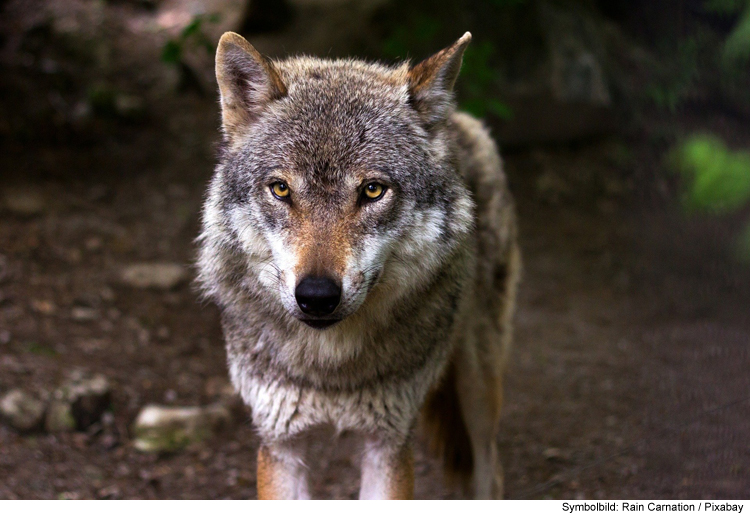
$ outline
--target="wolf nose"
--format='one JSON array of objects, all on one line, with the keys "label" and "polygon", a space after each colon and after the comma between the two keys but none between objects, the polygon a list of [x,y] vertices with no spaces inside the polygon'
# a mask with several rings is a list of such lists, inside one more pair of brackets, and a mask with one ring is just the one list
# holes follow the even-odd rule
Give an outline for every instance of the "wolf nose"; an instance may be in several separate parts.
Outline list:
[{"label": "wolf nose", "polygon": [[322,316],[329,315],[334,312],[340,301],[341,295],[341,289],[339,285],[330,278],[307,276],[297,286],[295,292],[295,297],[300,308],[304,313],[315,316]]}]

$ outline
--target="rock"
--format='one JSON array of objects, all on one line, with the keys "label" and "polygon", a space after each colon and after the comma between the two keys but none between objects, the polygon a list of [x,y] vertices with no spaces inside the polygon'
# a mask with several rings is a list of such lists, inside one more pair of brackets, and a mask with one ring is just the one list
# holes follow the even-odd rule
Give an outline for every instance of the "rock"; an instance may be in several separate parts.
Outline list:
[{"label": "rock", "polygon": [[71,309],[71,318],[77,321],[91,321],[96,319],[99,317],[99,313],[96,309],[88,307],[83,307],[79,306]]},{"label": "rock", "polygon": [[65,401],[52,400],[48,405],[45,421],[45,430],[52,433],[61,432],[69,432],[76,430],[76,422],[72,412],[72,407],[69,402]]},{"label": "rock", "polygon": [[124,283],[132,287],[146,289],[150,288],[164,290],[169,290],[175,287],[187,279],[187,272],[182,265],[174,263],[140,263],[126,266],[121,273],[121,278]]},{"label": "rock", "polygon": [[156,334],[156,338],[161,341],[168,341],[171,336],[171,333],[168,327],[164,326],[162,326],[157,329]]},{"label": "rock", "polygon": [[57,306],[53,302],[45,300],[33,299],[30,302],[31,308],[38,313],[45,315],[54,315],[57,310]]},{"label": "rock", "polygon": [[566,143],[611,134],[617,130],[618,117],[613,104],[613,93],[621,92],[618,60],[620,41],[627,41],[614,26],[577,2],[553,2],[549,0],[530,0],[516,10],[506,10],[497,27],[514,28],[506,36],[497,36],[498,53],[504,59],[499,69],[498,93],[502,102],[512,110],[513,118],[498,123],[494,128],[500,142],[506,146],[551,143]]},{"label": "rock", "polygon": [[68,401],[71,401],[73,414],[79,429],[85,429],[100,419],[105,410],[109,407],[111,400],[111,388],[108,379],[102,375],[94,375],[94,376],[71,381],[65,388],[68,392]]},{"label": "rock", "polygon": [[91,376],[75,373],[70,380],[61,386],[54,392],[49,405],[45,427],[50,432],[78,430],[84,430],[99,420],[104,412],[110,406],[111,396],[111,389],[108,379],[104,376],[99,374]]},{"label": "rock", "polygon": [[117,94],[114,99],[114,107],[117,115],[126,119],[135,120],[143,118],[146,112],[146,108],[144,100],[138,96],[123,94]]},{"label": "rock", "polygon": [[543,0],[539,5],[540,24],[547,41],[551,69],[549,81],[554,97],[561,102],[578,102],[610,107],[612,101],[603,66],[606,51],[605,39],[602,34],[601,25],[592,15],[584,10],[558,6]]},{"label": "rock", "polygon": [[45,411],[45,407],[44,403],[24,391],[19,389],[15,389],[8,392],[0,401],[0,416],[13,427],[22,432],[30,432],[39,429],[44,419]]},{"label": "rock", "polygon": [[204,407],[169,407],[157,405],[148,405],[141,410],[136,419],[134,426],[134,447],[140,451],[149,452],[171,452],[179,450],[189,445],[198,443],[208,440],[219,430],[230,422],[231,414],[227,408],[220,404],[216,404]]},{"label": "rock", "polygon": [[116,484],[99,489],[97,492],[97,497],[100,499],[118,499],[122,496],[119,488]]},{"label": "rock", "polygon": [[569,455],[562,450],[558,448],[551,447],[544,450],[542,454],[545,458],[549,460],[566,461],[570,459]]},{"label": "rock", "polygon": [[37,215],[43,212],[46,204],[44,198],[36,189],[24,187],[8,188],[4,190],[3,197],[3,205],[6,210],[19,216],[28,217]]}]

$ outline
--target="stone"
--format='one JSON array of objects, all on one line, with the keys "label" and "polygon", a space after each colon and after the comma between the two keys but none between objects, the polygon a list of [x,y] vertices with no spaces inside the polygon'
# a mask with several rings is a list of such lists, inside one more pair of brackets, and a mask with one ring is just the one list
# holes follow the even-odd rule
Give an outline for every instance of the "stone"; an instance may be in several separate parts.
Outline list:
[{"label": "stone", "polygon": [[553,2],[549,0],[529,0],[517,9],[506,10],[497,22],[498,28],[513,28],[505,33],[501,29],[493,40],[501,57],[495,91],[501,102],[512,110],[512,118],[493,123],[493,130],[503,146],[574,142],[609,135],[618,130],[618,117],[613,100],[613,94],[622,92],[619,57],[630,53],[631,45],[616,27],[578,2]]},{"label": "stone", "polygon": [[79,373],[74,373],[67,382],[54,391],[49,405],[45,427],[48,432],[84,430],[98,421],[109,406],[111,401],[111,387],[107,378],[100,374],[89,376]]},{"label": "stone", "polygon": [[121,280],[126,284],[132,287],[143,289],[150,289],[169,290],[174,288],[186,280],[188,275],[186,270],[182,265],[175,263],[138,263],[124,267],[121,272]]},{"label": "stone", "polygon": [[550,460],[565,461],[569,460],[569,455],[562,450],[554,447],[551,447],[544,450],[542,454],[546,459]]},{"label": "stone", "polygon": [[45,430],[52,433],[63,432],[70,432],[76,430],[76,422],[72,412],[72,407],[68,401],[52,400],[48,405],[45,421]]},{"label": "stone", "polygon": [[134,120],[140,119],[146,114],[146,108],[144,100],[140,97],[126,94],[116,94],[114,101],[114,105],[116,113],[123,118]]},{"label": "stone", "polygon": [[13,187],[4,189],[2,205],[4,209],[18,216],[29,217],[37,215],[41,213],[45,210],[46,203],[44,197],[35,189],[28,187]]},{"label": "stone", "polygon": [[30,432],[39,429],[44,419],[45,411],[45,404],[36,398],[22,390],[18,389],[14,389],[5,394],[0,401],[0,416],[13,427],[21,432]]},{"label": "stone", "polygon": [[77,321],[93,321],[99,317],[99,313],[96,309],[88,307],[82,307],[78,306],[71,309],[71,318]]},{"label": "stone", "polygon": [[170,407],[158,405],[148,405],[140,411],[135,421],[133,428],[135,438],[134,447],[139,451],[160,453],[178,451],[190,445],[207,441],[230,422],[231,414],[227,408],[219,403],[203,407],[198,406],[190,407]]},{"label": "stone", "polygon": [[606,47],[601,29],[601,24],[585,11],[568,7],[557,6],[550,2],[544,1],[539,3],[539,15],[543,33],[547,39],[550,63],[550,72],[549,83],[555,98],[562,102],[577,102],[609,107],[612,102],[603,64],[606,53]]}]

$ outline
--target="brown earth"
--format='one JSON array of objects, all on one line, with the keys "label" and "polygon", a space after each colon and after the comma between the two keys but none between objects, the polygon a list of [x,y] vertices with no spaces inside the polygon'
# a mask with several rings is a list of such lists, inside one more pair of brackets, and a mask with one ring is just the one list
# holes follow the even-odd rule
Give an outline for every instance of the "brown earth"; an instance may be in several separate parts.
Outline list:
[{"label": "brown earth", "polygon": [[[518,203],[525,268],[499,443],[506,472],[506,495],[510,498],[747,498],[750,491],[750,272],[731,258],[728,248],[740,221],[684,217],[677,208],[673,178],[662,170],[663,127],[715,130],[739,145],[750,145],[743,123],[722,115],[693,113],[674,121],[645,120],[631,137],[564,148],[543,148],[506,153],[507,169]],[[173,455],[146,455],[133,450],[131,427],[138,410],[147,403],[190,405],[212,402],[211,386],[227,375],[217,309],[201,303],[188,282],[168,292],[131,289],[117,278],[123,264],[146,261],[193,262],[202,196],[211,173],[218,122],[213,98],[189,93],[176,96],[150,112],[146,122],[109,124],[98,120],[77,143],[24,140],[0,145],[0,193],[26,189],[43,197],[41,212],[27,217],[0,209],[0,393],[19,386],[32,392],[50,391],[74,369],[106,374],[113,383],[113,423],[74,433],[22,435],[0,423],[0,498],[254,498],[256,439],[246,413],[239,413],[235,424],[211,442]],[[344,437],[339,443],[323,440],[316,446],[315,493],[318,497],[355,498],[357,489],[356,454]],[[417,498],[455,497],[442,483],[439,468],[418,441]],[[75,317],[85,307],[94,318]]]},{"label": "brown earth", "polygon": [[[507,380],[507,398],[500,441],[509,498],[566,497],[747,497],[750,466],[748,401],[713,411],[748,396],[748,273],[726,260],[727,226],[705,221],[687,222],[676,214],[604,197],[593,205],[548,202],[533,183],[544,170],[575,173],[583,167],[607,168],[607,143],[583,148],[508,154],[509,178],[518,197],[525,270],[519,303],[515,349]],[[170,456],[142,455],[131,448],[130,425],[144,403],[197,404],[211,401],[205,387],[210,379],[226,375],[217,310],[201,304],[187,283],[170,292],[134,290],[119,283],[116,275],[124,263],[157,260],[177,261],[189,266],[194,256],[200,202],[212,165],[209,147],[215,123],[212,105],[200,102],[185,112],[183,128],[207,132],[200,144],[185,144],[182,137],[171,146],[147,133],[79,155],[66,149],[27,151],[3,157],[4,184],[33,185],[48,203],[42,215],[25,219],[5,212],[0,223],[0,246],[2,250],[0,388],[50,389],[76,367],[106,375],[114,382],[113,428],[79,433],[22,435],[0,425],[0,495],[4,498],[104,497],[193,498],[254,498],[256,438],[246,417],[210,444]],[[358,480],[351,450],[321,441],[316,492],[321,496],[354,497]],[[438,468],[419,445],[417,497],[452,496],[442,487]],[[96,319],[77,322],[70,313],[81,306],[95,309]]]}]

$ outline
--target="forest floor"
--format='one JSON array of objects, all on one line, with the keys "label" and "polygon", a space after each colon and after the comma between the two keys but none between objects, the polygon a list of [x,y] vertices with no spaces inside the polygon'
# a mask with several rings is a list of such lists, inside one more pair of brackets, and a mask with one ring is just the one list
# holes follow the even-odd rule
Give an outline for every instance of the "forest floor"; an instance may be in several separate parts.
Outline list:
[{"label": "forest floor", "polygon": [[[507,169],[518,204],[524,262],[514,350],[507,378],[506,401],[499,438],[509,498],[570,497],[747,498],[750,480],[750,402],[724,406],[748,396],[750,355],[749,273],[728,259],[729,229],[718,221],[684,219],[675,206],[631,190],[583,200],[546,189],[544,175],[554,171],[561,182],[573,182],[585,170],[626,182],[623,168],[613,161],[611,141],[586,146],[513,152],[506,156]],[[108,431],[22,435],[0,424],[0,498],[108,497],[185,498],[254,498],[257,438],[245,413],[213,442],[172,455],[145,455],[132,448],[131,426],[138,410],[146,403],[191,405],[210,402],[212,383],[227,376],[217,309],[201,303],[189,282],[167,292],[132,289],[117,279],[123,264],[146,261],[193,262],[201,201],[213,164],[211,144],[217,137],[215,104],[196,97],[166,130],[140,129],[94,147],[24,149],[2,155],[3,189],[31,188],[45,199],[42,213],[28,218],[3,212],[0,228],[2,279],[0,286],[0,389],[50,390],[74,369],[105,374],[112,382],[114,424]],[[321,497],[355,497],[357,486],[356,457],[343,437],[340,443],[320,442],[315,491]],[[453,497],[420,440],[418,448],[417,497]],[[653,149],[634,145],[630,167],[653,163],[645,153]],[[76,318],[79,307],[94,309],[95,317]]]},{"label": "forest floor", "polygon": [[[740,223],[709,218],[688,218],[679,210],[674,178],[663,169],[662,128],[709,129],[747,148],[750,138],[741,121],[716,113],[687,112],[682,116],[645,119],[633,134],[574,146],[525,149],[505,153],[506,166],[519,214],[524,266],[499,444],[509,498],[748,498],[750,483],[750,270],[731,259],[729,247]],[[21,215],[0,208],[0,394],[17,387],[39,395],[54,388],[74,371],[105,374],[113,385],[112,423],[80,432],[22,434],[0,423],[0,498],[254,498],[257,439],[246,411],[237,411],[233,424],[211,441],[170,455],[141,454],[132,445],[132,423],[145,404],[193,405],[210,403],[227,371],[217,308],[201,302],[189,280],[168,291],[134,289],[120,280],[122,266],[140,262],[176,262],[192,272],[202,201],[212,170],[219,116],[213,96],[182,94],[157,111],[145,122],[125,123],[75,144],[28,140],[0,146],[0,195],[31,194],[42,204],[34,214]],[[315,447],[314,492],[316,497],[355,498],[357,490],[356,454],[345,436],[337,442],[322,441]],[[439,467],[417,439],[417,498],[457,497],[443,482]]]}]

